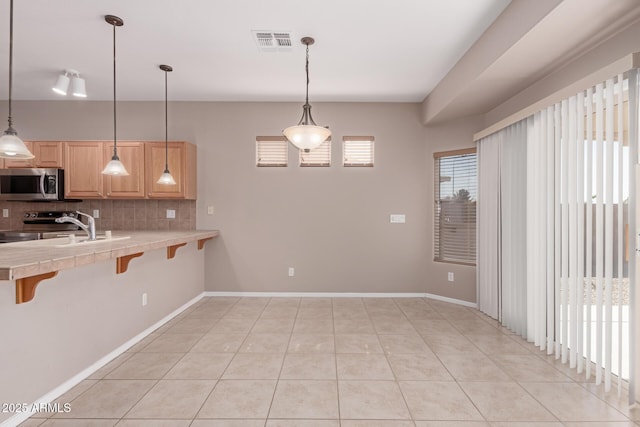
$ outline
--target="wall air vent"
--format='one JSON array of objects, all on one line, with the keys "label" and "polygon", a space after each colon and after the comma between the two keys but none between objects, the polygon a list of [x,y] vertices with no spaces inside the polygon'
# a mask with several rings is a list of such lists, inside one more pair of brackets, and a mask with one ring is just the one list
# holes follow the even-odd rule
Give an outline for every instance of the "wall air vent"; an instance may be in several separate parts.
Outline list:
[{"label": "wall air vent", "polygon": [[287,31],[252,31],[253,36],[258,48],[262,51],[291,51],[292,49],[291,33]]}]

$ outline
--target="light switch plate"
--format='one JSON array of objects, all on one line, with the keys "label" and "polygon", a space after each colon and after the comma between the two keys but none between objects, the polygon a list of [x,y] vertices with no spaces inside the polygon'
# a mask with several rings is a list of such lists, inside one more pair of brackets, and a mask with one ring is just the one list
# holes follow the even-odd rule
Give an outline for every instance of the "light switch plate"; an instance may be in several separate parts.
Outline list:
[{"label": "light switch plate", "polygon": [[406,221],[406,215],[404,214],[391,214],[390,217],[390,223],[405,223]]},{"label": "light switch plate", "polygon": [[169,219],[175,219],[176,211],[172,209],[167,209],[166,212],[166,217]]},{"label": "light switch plate", "polygon": [[213,215],[214,213],[214,207],[212,206],[208,206],[207,209],[207,214],[209,215]]},{"label": "light switch plate", "polygon": [[98,209],[94,209],[93,211],[93,215],[91,215],[95,218],[93,219],[97,219],[100,218],[100,211]]},{"label": "light switch plate", "polygon": [[4,218],[8,218],[9,216],[9,209],[5,208],[3,208],[2,211],[2,215]]}]

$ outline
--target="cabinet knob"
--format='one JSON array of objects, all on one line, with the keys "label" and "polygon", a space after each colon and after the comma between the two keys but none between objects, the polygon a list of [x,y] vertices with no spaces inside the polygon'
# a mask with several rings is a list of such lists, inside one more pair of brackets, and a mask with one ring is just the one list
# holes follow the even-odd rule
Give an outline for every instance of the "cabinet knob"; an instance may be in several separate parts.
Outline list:
[{"label": "cabinet knob", "polygon": [[107,196],[110,196],[110,193],[107,193]]}]

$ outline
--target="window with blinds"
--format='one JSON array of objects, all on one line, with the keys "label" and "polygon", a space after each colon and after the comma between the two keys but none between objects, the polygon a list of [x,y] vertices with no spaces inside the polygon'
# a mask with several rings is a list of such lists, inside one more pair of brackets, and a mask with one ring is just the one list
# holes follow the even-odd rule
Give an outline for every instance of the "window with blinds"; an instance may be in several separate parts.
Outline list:
[{"label": "window with blinds", "polygon": [[315,149],[308,152],[304,152],[303,150],[299,150],[299,158],[301,167],[329,167],[331,164],[331,139],[329,138],[318,147]]},{"label": "window with blinds", "polygon": [[373,167],[374,163],[374,138],[370,136],[345,136],[343,139],[343,166],[348,167]]},{"label": "window with blinds", "polygon": [[288,143],[285,137],[256,137],[256,165],[259,167],[288,167]]},{"label": "window with blinds", "polygon": [[476,261],[476,212],[477,190],[477,163],[476,148],[434,153],[434,197],[434,260],[439,261],[475,265]]}]

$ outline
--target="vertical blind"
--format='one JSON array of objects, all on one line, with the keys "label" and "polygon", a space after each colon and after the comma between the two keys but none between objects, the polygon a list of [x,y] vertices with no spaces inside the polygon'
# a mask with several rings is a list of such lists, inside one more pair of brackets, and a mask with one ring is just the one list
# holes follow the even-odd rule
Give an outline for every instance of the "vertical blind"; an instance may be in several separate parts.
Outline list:
[{"label": "vertical blind", "polygon": [[434,260],[438,261],[453,262],[475,265],[476,259],[476,231],[477,165],[476,148],[471,149],[434,153]]},{"label": "vertical blind", "polygon": [[537,307],[529,321],[528,338],[588,378],[595,374],[596,384],[604,383],[605,390],[610,391],[615,376],[619,393],[624,379],[629,379],[630,353],[629,325],[630,289],[633,278],[629,273],[628,240],[629,206],[634,197],[630,191],[630,171],[636,160],[632,154],[628,128],[629,121],[627,80],[620,74],[535,114],[529,121],[527,168],[530,172],[529,187],[533,192],[527,203],[527,239],[530,247],[527,286],[533,290],[533,304]]},{"label": "vertical blind", "polygon": [[288,143],[285,137],[280,137],[260,136],[256,138],[256,165],[259,167],[286,167],[288,164]]},{"label": "vertical blind", "polygon": [[374,163],[374,138],[371,136],[343,136],[343,166],[350,167],[373,167]]},{"label": "vertical blind", "polygon": [[[608,392],[615,383],[620,394],[625,379],[632,379],[633,358],[632,330],[635,273],[634,242],[629,240],[629,230],[635,230],[635,183],[631,174],[638,158],[638,70],[630,70],[626,76],[618,75],[538,112],[526,119],[526,152],[510,146],[521,140],[507,128],[478,141],[480,154],[480,198],[478,274],[478,308],[490,314],[497,309],[497,317],[504,324],[589,379],[593,377]],[[504,273],[517,264],[513,256],[524,247],[527,251],[522,268],[527,278],[513,277]],[[526,209],[511,212],[503,207],[505,202],[512,203],[524,193],[526,199]],[[517,181],[514,177],[514,161],[526,172],[526,179]],[[520,235],[508,224],[526,226],[526,234]],[[635,401],[633,386],[628,389],[630,402]],[[497,281],[499,285],[497,297],[493,297]],[[492,236],[482,232],[495,229]],[[508,195],[504,190],[505,186],[511,187]],[[507,146],[515,156],[508,156]]]}]

